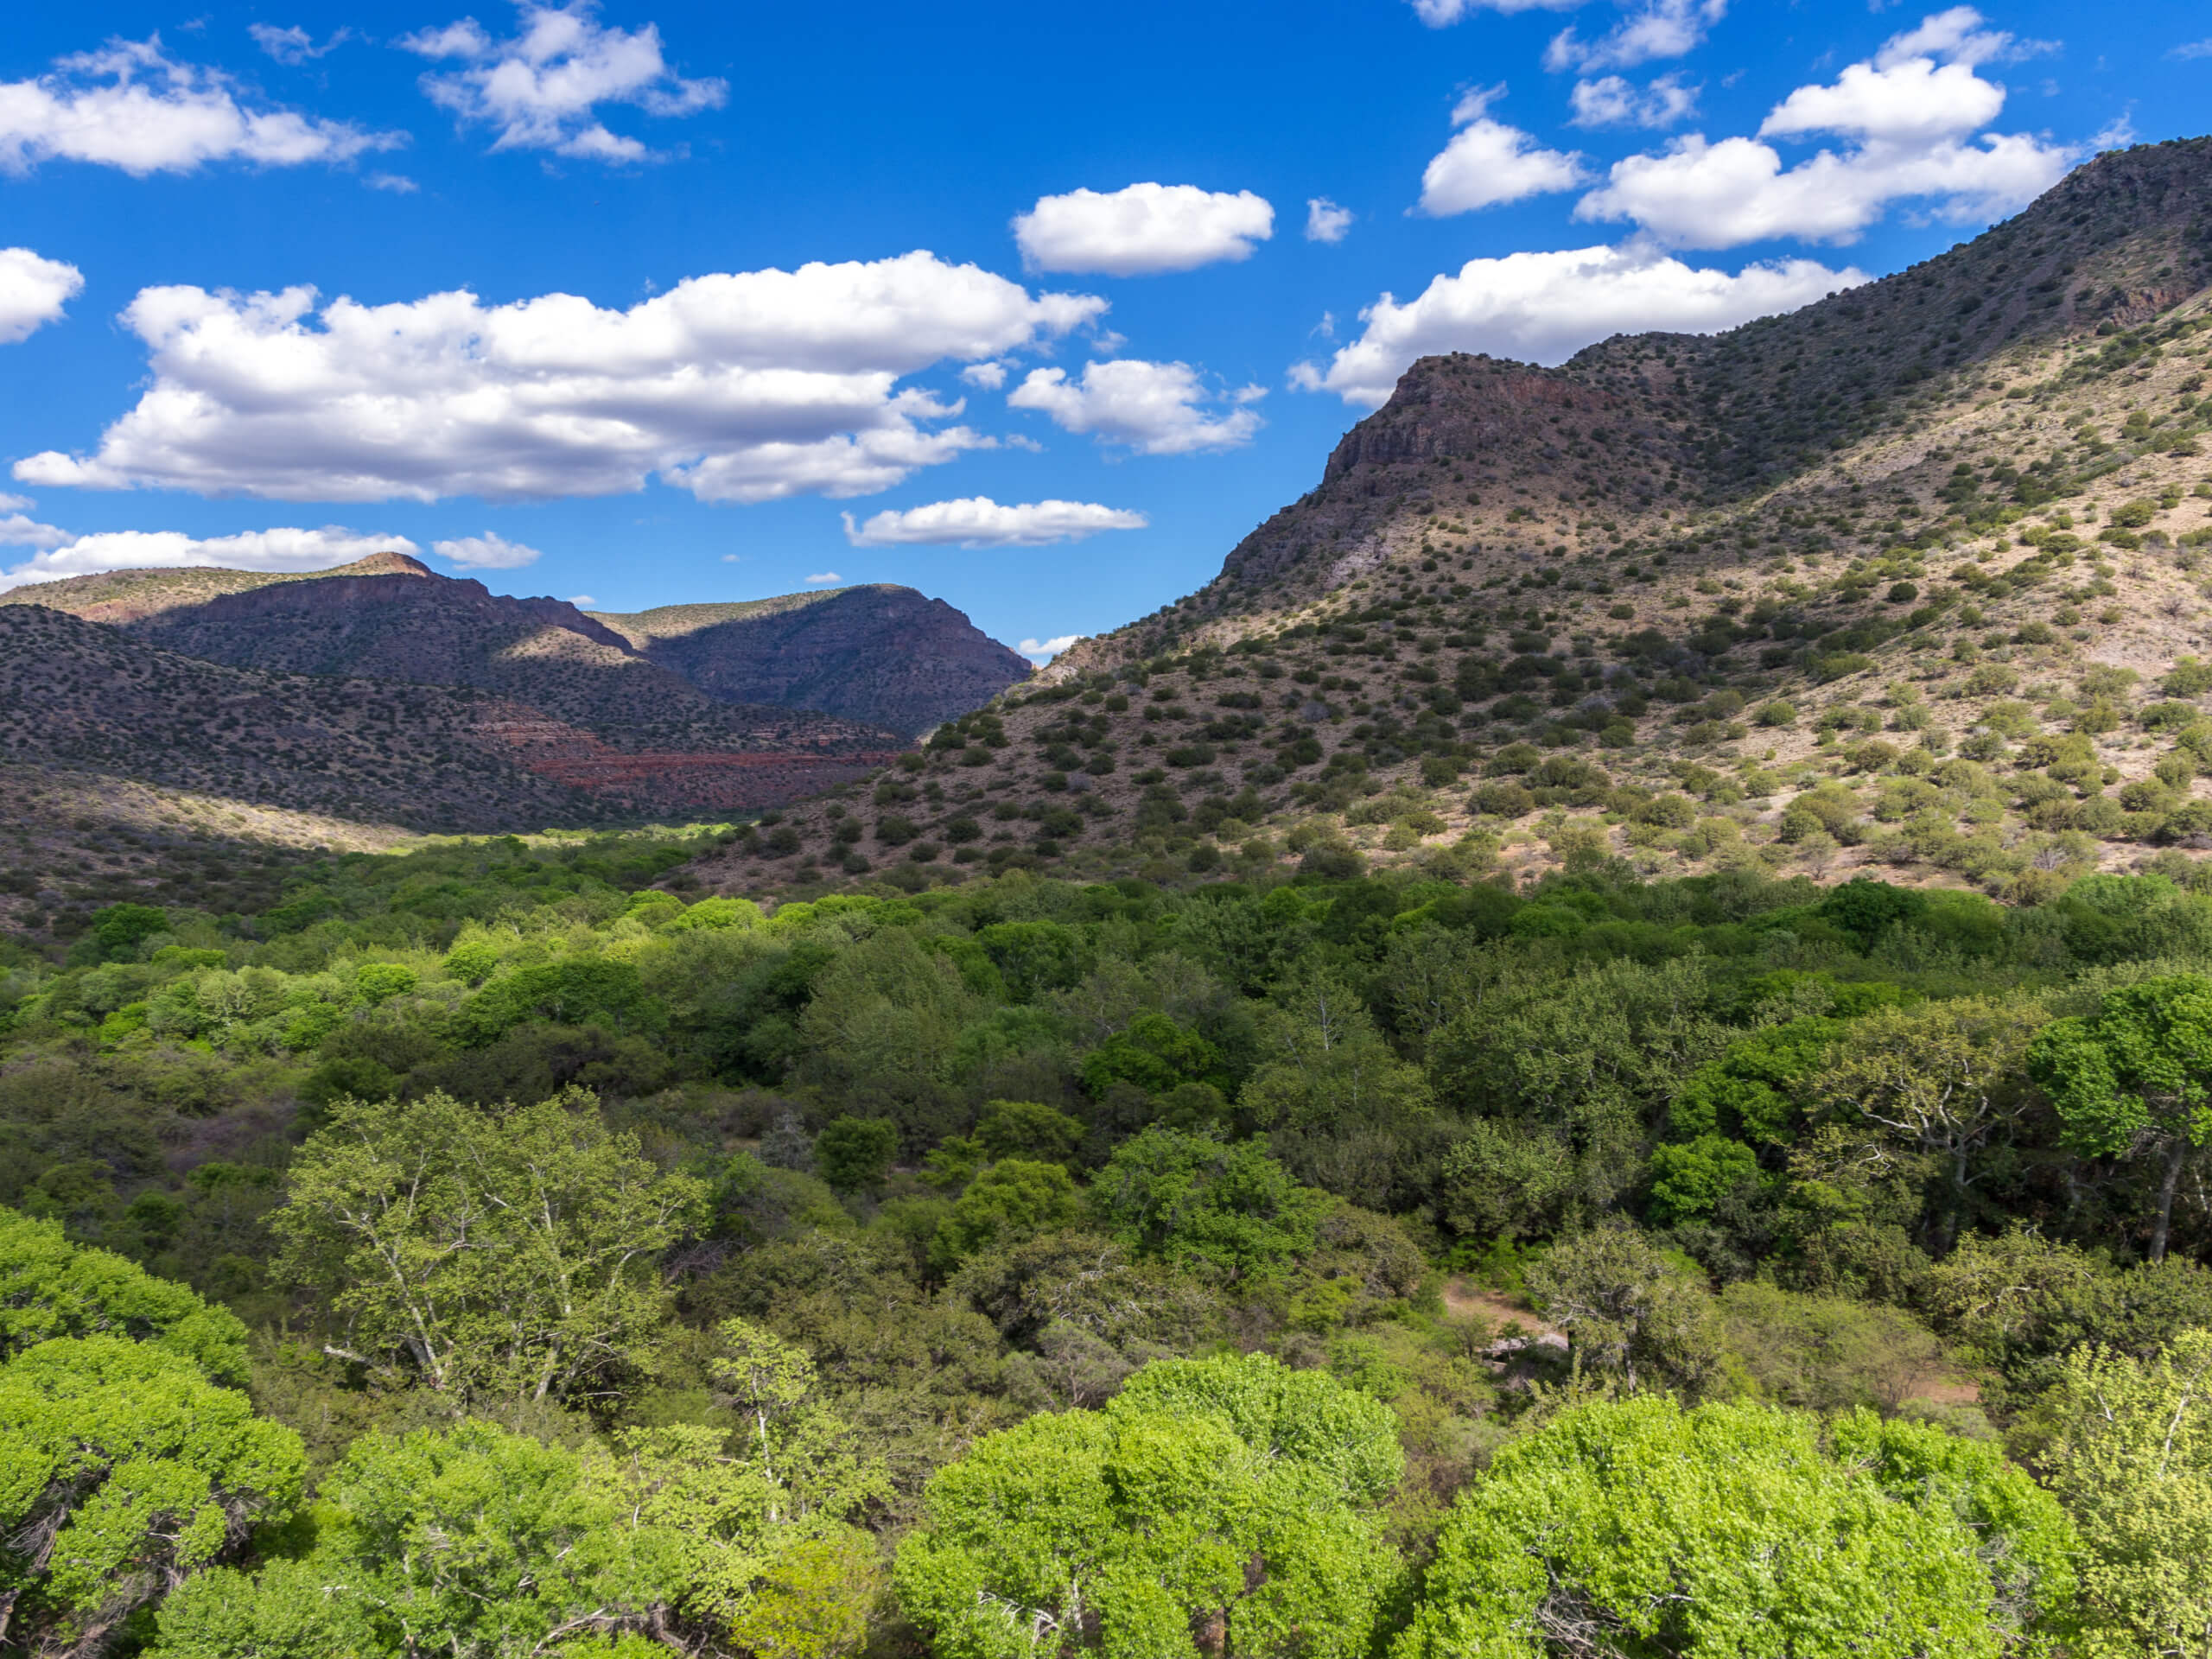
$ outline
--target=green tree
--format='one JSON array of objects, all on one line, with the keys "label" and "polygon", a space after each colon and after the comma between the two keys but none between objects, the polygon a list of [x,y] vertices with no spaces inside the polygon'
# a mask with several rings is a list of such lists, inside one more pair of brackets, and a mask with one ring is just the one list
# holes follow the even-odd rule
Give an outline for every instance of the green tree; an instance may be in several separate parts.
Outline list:
[{"label": "green tree", "polygon": [[2053,1436],[2044,1460],[2050,1484],[2071,1514],[2083,1545],[2081,1568],[2084,1625],[2080,1651],[2091,1659],[2123,1659],[2123,1656],[2195,1656],[2212,1651],[2212,1332],[2190,1330],[2145,1361],[2093,1344],[2069,1353],[2043,1414]]},{"label": "green tree", "polygon": [[1316,1128],[1339,1134],[1356,1128],[1400,1125],[1425,1114],[1428,1108],[1427,1085],[1420,1070],[1399,1059],[1378,1032],[1363,1001],[1344,983],[1327,976],[1313,976],[1287,989],[1262,1027],[1263,1060],[1240,1092],[1239,1103],[1263,1128]]},{"label": "green tree", "polygon": [[1694,1394],[1709,1386],[1716,1375],[1719,1342],[1710,1295],[1696,1267],[1660,1250],[1636,1227],[1617,1219],[1558,1244],[1527,1273],[1528,1287],[1548,1318],[1568,1332],[1576,1355],[1589,1367],[1618,1376],[1627,1389],[1663,1385]]},{"label": "green tree", "polygon": [[2013,1136],[2030,1104],[2021,1068],[2044,1017],[2041,1006],[2030,999],[1968,996],[1928,1001],[1911,1007],[1883,1007],[1850,1023],[1812,1084],[1813,1093],[1837,1115],[1872,1125],[1887,1136],[1938,1160],[1945,1192],[1931,1248],[1940,1254],[1949,1250],[1968,1211],[1971,1190],[1983,1173],[1979,1163],[1991,1145]]},{"label": "green tree", "polygon": [[2062,1626],[2072,1604],[2074,1536],[2058,1504],[1992,1447],[1859,1411],[1833,1421],[1755,1404],[1712,1403],[1686,1411],[1669,1397],[1647,1396],[1575,1408],[1498,1452],[1446,1522],[1408,1627],[1392,1646],[1393,1659],[1547,1659],[1560,1655],[1726,1659],[1758,1653],[1801,1659],[1997,1659]]},{"label": "green tree", "polygon": [[1071,1175],[1063,1165],[1022,1159],[1005,1159],[984,1169],[970,1182],[938,1229],[929,1249],[933,1266],[947,1273],[966,1259],[989,1247],[1065,1226],[1080,1216],[1082,1202]]},{"label": "green tree", "polygon": [[58,1222],[37,1220],[0,1208],[0,1361],[51,1338],[111,1335],[156,1345],[190,1359],[218,1382],[243,1385],[248,1372],[245,1326],[228,1309],[211,1306],[188,1287],[156,1276],[110,1251],[73,1245]]},{"label": "green tree", "polygon": [[2212,1137],[2212,980],[2184,974],[2152,979],[2107,993],[2096,1015],[2055,1020],[2038,1033],[2028,1053],[2029,1069],[2064,1120],[2068,1139],[2076,1150],[2103,1157],[2154,1156],[2161,1163],[2149,1254],[2153,1262],[2164,1258],[2173,1205],[2190,1152]]},{"label": "green tree", "polygon": [[1080,1122],[1048,1106],[1035,1102],[995,1100],[987,1103],[978,1122],[974,1140],[989,1158],[1026,1157],[1065,1163],[1073,1160],[1084,1134]]},{"label": "green tree", "polygon": [[1257,1357],[1157,1363],[1141,1372],[1104,1411],[1041,1415],[984,1440],[930,1482],[925,1522],[900,1547],[893,1577],[902,1604],[946,1659],[1004,1659],[1083,1651],[1134,1656],[1309,1654],[1318,1659],[1350,1659],[1368,1652],[1400,1565],[1373,1507],[1403,1472],[1392,1414],[1319,1371],[1292,1372]]},{"label": "green tree", "polygon": [[814,1146],[816,1168],[832,1189],[842,1193],[873,1192],[880,1189],[887,1177],[898,1147],[897,1126],[884,1119],[847,1116],[834,1120],[817,1135]]},{"label": "green tree", "polygon": [[1090,1205],[1110,1234],[1132,1252],[1185,1264],[1205,1263],[1235,1279],[1265,1271],[1313,1248],[1317,1224],[1334,1202],[1326,1193],[1299,1185],[1258,1139],[1232,1144],[1212,1134],[1185,1132],[1154,1126],[1118,1146],[1091,1187]]},{"label": "green tree", "polygon": [[493,1395],[581,1401],[606,1397],[641,1357],[665,1304],[655,1260],[664,1248],[704,1218],[704,1187],[690,1176],[663,1173],[639,1154],[635,1135],[609,1132],[588,1093],[578,1090],[530,1106],[485,1112],[436,1093],[412,1102],[341,1102],[297,1154],[288,1180],[288,1203],[269,1218],[283,1247],[278,1274],[324,1292],[337,1336],[330,1352],[382,1369],[397,1368],[463,1401]]},{"label": "green tree", "polygon": [[54,1338],[27,1348],[0,1365],[0,1643],[35,1654],[99,1653],[122,1621],[241,1543],[257,1522],[282,1519],[299,1499],[306,1463],[300,1439],[287,1427],[255,1418],[244,1395],[213,1384],[191,1359],[154,1343],[97,1336]]},{"label": "green tree", "polygon": [[622,1431],[609,1451],[588,1456],[587,1467],[644,1522],[666,1535],[677,1598],[690,1611],[734,1632],[754,1624],[779,1630],[785,1645],[837,1641],[873,1599],[872,1586],[857,1607],[835,1599],[810,1613],[792,1603],[799,1584],[816,1580],[826,1561],[874,1557],[873,1546],[850,1525],[869,1507],[889,1497],[889,1482],[881,1462],[859,1454],[854,1433],[823,1403],[814,1364],[804,1351],[746,1321],[730,1319],[716,1329],[717,1355],[708,1369],[743,1421],[734,1435],[715,1427],[679,1426]]},{"label": "green tree", "polygon": [[594,1655],[594,1659],[646,1659],[668,1649],[639,1633],[665,1633],[676,1573],[675,1539],[644,1521],[611,1484],[594,1478],[579,1455],[479,1421],[443,1430],[363,1436],[321,1485],[315,1546],[303,1558],[276,1560],[255,1573],[224,1567],[188,1582],[162,1611],[155,1653],[162,1659],[396,1659],[441,1655],[477,1659],[524,1659],[548,1654]]}]

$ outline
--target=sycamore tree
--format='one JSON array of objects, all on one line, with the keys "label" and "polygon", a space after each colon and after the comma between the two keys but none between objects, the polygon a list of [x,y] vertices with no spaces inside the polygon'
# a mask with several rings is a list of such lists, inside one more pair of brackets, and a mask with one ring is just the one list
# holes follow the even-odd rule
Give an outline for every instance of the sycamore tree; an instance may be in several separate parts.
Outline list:
[{"label": "sycamore tree", "polygon": [[1404,1465],[1390,1410],[1319,1371],[1289,1371],[1263,1356],[1155,1363],[1139,1373],[1105,1409],[1040,1415],[984,1440],[929,1483],[925,1520],[901,1545],[893,1575],[901,1602],[944,1659],[1027,1659],[1083,1650],[1169,1659],[1174,1656],[1300,1653],[1313,1659],[1355,1659],[1369,1651],[1402,1564],[1384,1536],[1376,1504],[1400,1479]]},{"label": "sycamore tree", "polygon": [[2074,1148],[2094,1156],[2153,1158],[2158,1161],[2158,1180],[2149,1255],[2155,1262],[2165,1256],[2173,1206],[2190,1152],[2212,1141],[2212,980],[2190,974],[2151,979],[2107,993],[2094,1016],[2056,1020],[2040,1032],[2027,1053],[2030,1073],[2052,1099]]},{"label": "sycamore tree", "polygon": [[2069,1354],[2059,1380],[2044,1403],[2045,1420],[2056,1432],[2044,1461],[2050,1484],[2068,1508],[2082,1538],[2082,1653],[2088,1659],[2120,1659],[2133,1656],[2200,1656],[2212,1651],[2212,1332],[2190,1330],[2146,1360],[2094,1344]]},{"label": "sycamore tree", "polygon": [[1502,1450],[1454,1507],[1394,1659],[1551,1659],[1555,1656],[1666,1655],[1682,1659],[1785,1654],[1795,1659],[1996,1659],[1999,1654],[2051,1650],[2047,1634],[2063,1626],[2072,1605],[2074,1536],[2059,1504],[1992,1447],[1859,1410],[1833,1420],[1751,1403],[1713,1403],[1686,1410],[1667,1396],[1644,1396],[1580,1407]]},{"label": "sycamore tree", "polygon": [[639,1361],[664,1306],[657,1256],[704,1215],[704,1188],[690,1176],[663,1173],[640,1154],[634,1135],[608,1131],[588,1091],[574,1090],[534,1105],[485,1110],[435,1093],[413,1102],[340,1102],[328,1123],[300,1149],[288,1179],[288,1203],[269,1218],[283,1246],[277,1273],[323,1293],[339,1335],[327,1351],[387,1372],[410,1376],[461,1400],[503,1396],[581,1402],[606,1397]]}]

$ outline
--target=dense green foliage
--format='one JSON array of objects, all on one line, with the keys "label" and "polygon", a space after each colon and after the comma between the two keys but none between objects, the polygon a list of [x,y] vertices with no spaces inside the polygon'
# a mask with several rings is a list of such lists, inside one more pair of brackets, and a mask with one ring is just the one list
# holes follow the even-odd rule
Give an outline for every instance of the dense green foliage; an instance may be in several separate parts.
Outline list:
[{"label": "dense green foliage", "polygon": [[2189,1652],[2206,1630],[2204,1333],[2212,1331],[2198,1010],[2212,1005],[2212,901],[2155,875],[2090,878],[2042,906],[1726,874],[1648,885],[1607,866],[1518,890],[1408,877],[1077,887],[1030,877],[760,907],[659,887],[668,842],[484,842],[320,866],[260,918],[118,915],[53,959],[16,946],[0,988],[0,1387],[29,1424],[8,1487],[5,1650],[251,1655],[729,1652],[821,1659],[901,1642],[946,1655],[1607,1654],[1831,1653]]}]

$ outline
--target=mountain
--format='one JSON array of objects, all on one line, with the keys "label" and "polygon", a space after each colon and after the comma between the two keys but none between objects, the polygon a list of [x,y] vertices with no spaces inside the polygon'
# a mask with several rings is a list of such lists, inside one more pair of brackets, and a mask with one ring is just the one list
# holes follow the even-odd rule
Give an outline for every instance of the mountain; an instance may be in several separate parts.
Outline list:
[{"label": "mountain", "polygon": [[897,748],[898,740],[879,729],[789,708],[741,704],[708,695],[632,650],[621,637],[565,602],[548,598],[517,599],[493,594],[478,581],[442,577],[410,557],[389,552],[312,575],[282,577],[200,570],[103,574],[22,588],[3,597],[103,621],[156,648],[240,667],[478,688],[590,729],[623,749],[828,752]]},{"label": "mountain", "polygon": [[562,600],[494,595],[479,581],[443,577],[412,558],[388,551],[327,571],[269,575],[202,568],[100,574],[18,588],[0,602],[42,605],[118,626],[149,645],[234,665],[476,687],[513,697],[634,746],[702,748],[733,741],[749,747],[812,747],[850,727],[872,728],[864,747],[883,748],[979,705],[1031,671],[1027,660],[980,632],[956,608],[907,588],[880,584],[734,604],[671,607],[632,616],[586,613]]},{"label": "mountain", "polygon": [[1032,672],[1028,660],[985,635],[954,607],[906,587],[871,584],[740,603],[671,606],[636,613],[590,613],[634,649],[709,695],[731,702],[810,709],[912,735],[981,706]]},{"label": "mountain", "polygon": [[508,732],[542,718],[536,712],[477,690],[237,668],[152,648],[120,632],[44,606],[0,607],[0,758],[13,764],[146,782],[229,804],[272,806],[371,825],[416,830],[491,831],[550,823],[607,820],[635,807],[596,798],[534,766]]},{"label": "mountain", "polygon": [[796,810],[717,863],[712,879],[729,889],[884,876],[918,886],[951,863],[1045,864],[1092,875],[1266,863],[1287,852],[1471,872],[1620,857],[1648,871],[1754,868],[1831,879],[1872,866],[1902,881],[1971,882],[2027,900],[2086,871],[2158,859],[2177,869],[2212,838],[2212,727],[2202,572],[2212,498],[2202,442],[2212,419],[2212,138],[2101,156],[2005,224],[1914,268],[1725,334],[1616,336],[1553,368],[1461,354],[1421,359],[1337,447],[1314,489],[1253,531],[1199,592],[1062,656],[1036,678],[936,737],[918,770],[882,774],[862,810],[857,785]]}]

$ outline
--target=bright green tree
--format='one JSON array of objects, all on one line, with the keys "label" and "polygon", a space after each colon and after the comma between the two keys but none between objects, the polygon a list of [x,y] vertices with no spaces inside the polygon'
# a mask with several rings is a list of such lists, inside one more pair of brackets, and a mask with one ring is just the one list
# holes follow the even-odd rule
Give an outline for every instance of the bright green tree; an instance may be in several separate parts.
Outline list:
[{"label": "bright green tree", "polygon": [[245,1327],[228,1309],[211,1306],[188,1287],[150,1274],[118,1255],[69,1243],[59,1222],[36,1220],[0,1207],[0,1360],[50,1338],[111,1335],[152,1344],[194,1361],[209,1376],[220,1382],[242,1384],[248,1372]]},{"label": "bright green tree", "polygon": [[2190,1151],[2212,1141],[2212,980],[2184,974],[2148,980],[2107,993],[2096,1015],[2055,1020],[2038,1033],[2028,1053],[2029,1071],[2054,1101],[2073,1147],[2094,1156],[2155,1156],[2160,1173],[2150,1249],[2152,1261],[2164,1258],[2172,1210]]},{"label": "bright green tree", "polygon": [[1754,1654],[1801,1659],[1997,1659],[2000,1654],[2052,1650],[2044,1637],[2063,1626],[2072,1605],[2074,1535],[2057,1503],[1992,1447],[1860,1411],[1832,1421],[1764,1406],[1719,1402],[1686,1410],[1667,1397],[1584,1405],[1499,1452],[1446,1522],[1410,1624],[1392,1646],[1393,1659],[1551,1659],[1560,1655],[1732,1659]]},{"label": "bright green tree", "polygon": [[303,1558],[274,1561],[257,1573],[220,1568],[192,1579],[163,1607],[155,1653],[166,1659],[391,1659],[449,1654],[473,1659],[530,1659],[545,1654],[640,1659],[668,1649],[641,1633],[667,1630],[677,1565],[671,1536],[644,1522],[610,1484],[594,1479],[577,1454],[474,1421],[448,1430],[364,1436],[321,1485],[315,1547]]},{"label": "bright green tree", "polygon": [[124,1619],[241,1543],[257,1522],[283,1518],[299,1498],[306,1459],[298,1437],[284,1427],[255,1418],[244,1395],[213,1383],[194,1361],[155,1343],[96,1336],[57,1338],[30,1346],[0,1365],[0,1645],[37,1654],[98,1653]]},{"label": "bright green tree", "polygon": [[326,1294],[338,1337],[330,1351],[412,1376],[464,1400],[489,1395],[576,1400],[604,1396],[639,1360],[665,1304],[655,1258],[703,1216],[703,1186],[688,1175],[662,1173],[639,1154],[635,1135],[609,1132],[588,1091],[575,1090],[531,1106],[484,1111],[437,1093],[410,1102],[342,1102],[301,1150],[289,1175],[289,1202],[269,1219],[283,1246],[278,1273]]},{"label": "bright green tree", "polygon": [[1160,1659],[1205,1653],[1350,1658],[1368,1652],[1400,1562],[1382,1535],[1376,1504],[1403,1472],[1390,1412],[1319,1372],[1292,1372],[1255,1356],[1157,1363],[1141,1372],[1104,1411],[1041,1415],[985,1440],[931,1481],[925,1522],[900,1547],[893,1578],[903,1605],[945,1659],[1013,1659],[1084,1651]]},{"label": "bright green tree", "polygon": [[2060,1380],[2045,1402],[2046,1419],[2056,1432],[2044,1461],[2050,1485],[2067,1506],[2081,1535],[2083,1624],[2081,1652],[2089,1659],[2121,1659],[2127,1656],[2195,1656],[2212,1652],[2212,1331],[2186,1332],[2146,1362],[2094,1344],[2068,1355]]}]

